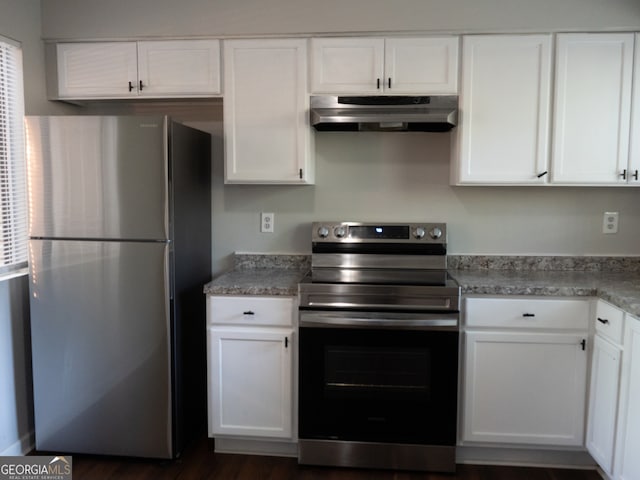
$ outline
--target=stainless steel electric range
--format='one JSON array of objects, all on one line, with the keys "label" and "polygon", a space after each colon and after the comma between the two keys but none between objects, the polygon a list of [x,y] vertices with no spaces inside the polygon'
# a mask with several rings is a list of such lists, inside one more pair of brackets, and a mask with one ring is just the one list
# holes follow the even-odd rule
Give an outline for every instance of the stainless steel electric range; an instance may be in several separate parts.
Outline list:
[{"label": "stainless steel electric range", "polygon": [[306,464],[455,472],[455,451],[457,424],[458,357],[460,288],[446,273],[447,231],[445,223],[407,223],[315,222],[312,227],[312,270],[299,284],[299,463]]}]

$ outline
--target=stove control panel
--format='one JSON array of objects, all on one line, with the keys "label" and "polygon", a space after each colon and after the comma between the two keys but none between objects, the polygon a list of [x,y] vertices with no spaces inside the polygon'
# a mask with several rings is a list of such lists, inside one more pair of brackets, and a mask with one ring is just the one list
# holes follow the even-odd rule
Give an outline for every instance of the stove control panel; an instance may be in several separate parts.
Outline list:
[{"label": "stove control panel", "polygon": [[446,223],[440,223],[372,223],[350,222],[313,222],[312,227],[312,242],[348,243],[425,243],[446,244]]}]

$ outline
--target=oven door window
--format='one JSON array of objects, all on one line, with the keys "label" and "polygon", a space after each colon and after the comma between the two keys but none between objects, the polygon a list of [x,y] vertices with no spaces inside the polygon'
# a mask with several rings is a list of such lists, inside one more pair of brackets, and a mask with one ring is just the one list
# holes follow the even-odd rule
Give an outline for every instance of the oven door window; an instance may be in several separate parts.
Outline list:
[{"label": "oven door window", "polygon": [[376,398],[385,399],[428,400],[430,387],[430,350],[423,348],[408,348],[404,347],[325,345],[324,350],[324,393],[327,398],[346,399],[361,399],[366,402]]},{"label": "oven door window", "polygon": [[458,332],[442,331],[352,329],[341,328],[300,328],[300,405],[299,428],[300,438],[444,445],[454,445],[456,436],[458,352]]}]

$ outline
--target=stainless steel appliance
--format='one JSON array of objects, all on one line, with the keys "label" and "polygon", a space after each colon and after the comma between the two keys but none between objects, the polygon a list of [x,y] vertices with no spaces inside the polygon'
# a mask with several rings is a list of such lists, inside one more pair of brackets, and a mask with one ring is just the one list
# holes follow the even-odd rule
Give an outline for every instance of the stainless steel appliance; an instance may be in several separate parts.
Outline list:
[{"label": "stainless steel appliance", "polygon": [[448,275],[446,269],[446,225],[441,223],[374,224],[345,222],[319,222],[312,225],[312,270],[299,285],[299,463],[310,464],[419,470],[455,471],[455,451],[457,423],[458,353],[460,288]]},{"label": "stainless steel appliance", "polygon": [[457,125],[457,96],[448,96],[312,96],[310,103],[310,120],[315,129],[319,131],[390,131],[448,132]]},{"label": "stainless steel appliance", "polygon": [[177,457],[190,432],[206,424],[206,391],[203,284],[211,278],[210,135],[173,122],[168,117],[57,116],[53,117],[27,117],[29,205],[31,323],[36,445],[37,450],[163,458]]}]

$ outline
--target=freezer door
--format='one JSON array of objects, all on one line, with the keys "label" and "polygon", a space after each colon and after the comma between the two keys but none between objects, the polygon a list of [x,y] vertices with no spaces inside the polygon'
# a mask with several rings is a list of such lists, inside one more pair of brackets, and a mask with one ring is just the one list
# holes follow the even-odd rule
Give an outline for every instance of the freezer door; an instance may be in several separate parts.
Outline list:
[{"label": "freezer door", "polygon": [[168,286],[168,245],[163,243],[123,242],[102,242],[30,240],[31,273],[30,278],[32,343],[36,445],[37,450],[164,458],[172,457],[172,425],[170,324]]},{"label": "freezer door", "polygon": [[26,117],[29,197],[30,205],[29,236],[51,238],[146,239],[168,239],[168,202],[166,117],[96,116],[55,116],[50,117]]}]

